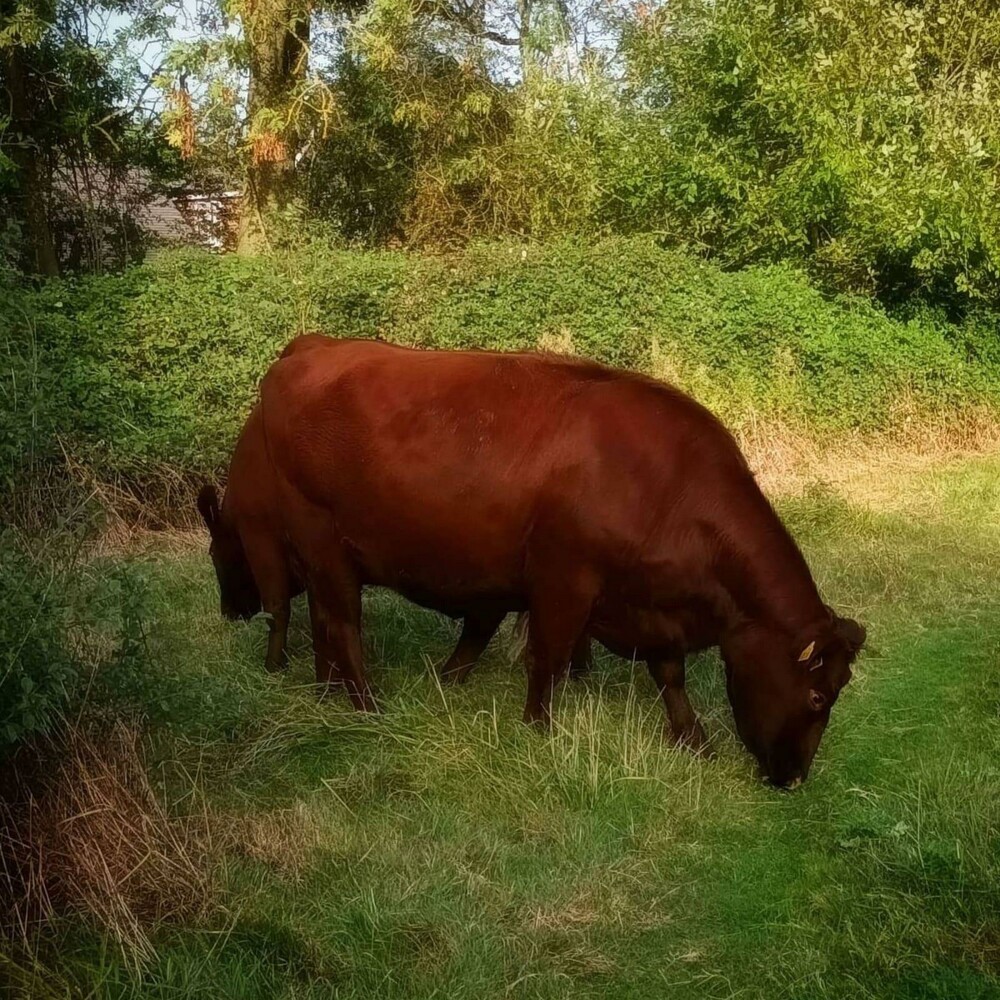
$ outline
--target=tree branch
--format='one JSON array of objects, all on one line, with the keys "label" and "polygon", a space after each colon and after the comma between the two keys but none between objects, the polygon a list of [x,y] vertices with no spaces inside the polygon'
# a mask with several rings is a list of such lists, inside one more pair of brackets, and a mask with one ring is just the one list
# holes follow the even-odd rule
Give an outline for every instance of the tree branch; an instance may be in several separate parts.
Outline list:
[{"label": "tree branch", "polygon": [[487,29],[482,32],[482,36],[486,39],[501,45],[515,47],[520,44],[520,39],[516,38],[510,38],[491,30]]}]

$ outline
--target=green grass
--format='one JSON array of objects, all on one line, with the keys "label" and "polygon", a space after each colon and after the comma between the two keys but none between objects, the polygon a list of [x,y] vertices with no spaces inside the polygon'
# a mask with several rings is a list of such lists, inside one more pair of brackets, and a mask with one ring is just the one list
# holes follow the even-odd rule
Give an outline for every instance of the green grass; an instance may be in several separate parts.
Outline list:
[{"label": "green grass", "polygon": [[295,608],[291,672],[275,679],[262,673],[264,623],[233,624],[220,621],[212,569],[203,553],[154,549],[141,558],[150,593],[150,673],[140,694],[153,714],[153,756],[177,812],[204,810],[214,825],[240,831],[221,852],[219,909],[198,926],[156,928],[157,961],[135,971],[95,932],[67,920],[43,944],[42,959],[52,974],[95,997],[217,998],[737,998],[928,998],[976,1000],[1000,996],[1000,632],[1000,459],[950,462],[893,477],[891,510],[819,485],[780,504],[829,600],[865,621],[871,637],[803,789],[783,795],[761,785],[733,733],[718,660],[706,654],[691,665],[692,696],[718,752],[714,760],[695,759],[663,742],[661,713],[645,671],[603,654],[589,680],[563,688],[556,734],[544,739],[519,724],[524,679],[501,638],[463,689],[441,691],[433,673],[455,637],[453,624],[384,593],[368,595],[368,661],[385,710],[379,718],[358,717],[341,701],[317,704],[308,689],[311,663],[304,606]]}]

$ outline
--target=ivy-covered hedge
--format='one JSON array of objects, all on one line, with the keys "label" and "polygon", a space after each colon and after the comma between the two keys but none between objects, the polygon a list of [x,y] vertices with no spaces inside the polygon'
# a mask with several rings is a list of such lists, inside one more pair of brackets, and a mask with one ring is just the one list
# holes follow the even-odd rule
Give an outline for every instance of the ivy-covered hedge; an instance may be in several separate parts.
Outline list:
[{"label": "ivy-covered hedge", "polygon": [[586,245],[484,245],[452,257],[426,257],[397,252],[349,252],[316,247],[289,255],[252,259],[175,251],[121,275],[52,282],[38,289],[0,288],[0,321],[10,328],[0,409],[0,468],[10,484],[26,462],[68,453],[100,475],[137,482],[165,466],[188,475],[212,474],[223,467],[261,376],[288,338],[304,330],[323,330],[334,336],[368,336],[424,347],[565,350],[669,378],[694,393],[734,426],[746,421],[779,419],[815,432],[884,429],[901,412],[951,412],[964,406],[1000,404],[1000,341],[991,317],[954,326],[925,313],[903,322],[863,300],[824,298],[801,274],[782,266],[727,272],[681,252],[661,250],[652,239],[633,237]]}]

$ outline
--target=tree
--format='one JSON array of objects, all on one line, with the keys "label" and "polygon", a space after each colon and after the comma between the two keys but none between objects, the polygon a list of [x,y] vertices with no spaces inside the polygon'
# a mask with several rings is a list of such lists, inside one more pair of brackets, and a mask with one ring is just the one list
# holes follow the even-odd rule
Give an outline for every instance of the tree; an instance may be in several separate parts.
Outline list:
[{"label": "tree", "polygon": [[295,100],[306,81],[310,30],[310,5],[308,0],[242,0],[240,9],[247,50],[249,74],[248,102],[249,152],[239,243],[241,252],[254,251],[268,239],[268,220],[287,209],[295,194],[295,163],[298,135]]},{"label": "tree", "polygon": [[0,136],[0,168],[6,160],[9,170],[0,172],[0,201],[21,228],[24,264],[29,270],[54,276],[60,268],[60,232],[69,236],[89,265],[99,267],[108,226],[125,232],[125,207],[133,207],[138,193],[122,182],[135,166],[159,174],[171,168],[164,144],[153,139],[145,104],[150,88],[148,75],[141,74],[127,52],[137,38],[163,33],[166,23],[157,0],[105,0],[99,5],[82,7],[71,0],[0,0],[0,85],[8,99],[9,119]]},{"label": "tree", "polygon": [[827,285],[903,300],[918,294],[962,309],[975,299],[997,300],[1000,292],[1000,111],[1000,8],[986,0],[957,4],[941,0],[891,4],[879,0],[672,0],[631,26],[627,47],[631,99],[655,117],[665,137],[656,161],[647,158],[647,180],[635,213],[677,241],[696,242],[734,267],[765,260],[800,259]]},{"label": "tree", "polygon": [[45,86],[38,62],[39,45],[54,15],[54,8],[43,0],[28,5],[12,0],[0,0],[0,51],[3,57],[3,85],[9,97],[9,123],[3,137],[3,146],[17,174],[12,200],[15,214],[24,222],[27,232],[28,256],[32,270],[47,276],[58,275],[58,263],[48,218],[50,186],[41,160]]}]

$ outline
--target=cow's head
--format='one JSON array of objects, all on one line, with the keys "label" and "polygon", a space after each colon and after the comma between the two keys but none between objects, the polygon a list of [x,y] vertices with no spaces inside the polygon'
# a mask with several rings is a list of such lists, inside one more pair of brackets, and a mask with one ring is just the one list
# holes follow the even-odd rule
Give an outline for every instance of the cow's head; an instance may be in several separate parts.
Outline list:
[{"label": "cow's head", "polygon": [[252,618],[261,608],[261,599],[247,560],[238,532],[223,517],[215,487],[207,484],[200,490],[197,500],[197,507],[210,533],[211,539],[209,551],[219,583],[221,614],[231,620]]},{"label": "cow's head", "polygon": [[837,696],[851,676],[850,666],[866,640],[865,628],[853,620],[837,617],[830,611],[828,620],[806,634],[793,637],[752,624],[738,630],[724,642],[722,651],[726,666],[727,688],[739,736],[760,764],[765,776],[776,786],[793,789],[806,778]]}]

